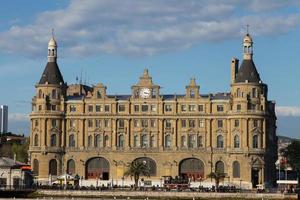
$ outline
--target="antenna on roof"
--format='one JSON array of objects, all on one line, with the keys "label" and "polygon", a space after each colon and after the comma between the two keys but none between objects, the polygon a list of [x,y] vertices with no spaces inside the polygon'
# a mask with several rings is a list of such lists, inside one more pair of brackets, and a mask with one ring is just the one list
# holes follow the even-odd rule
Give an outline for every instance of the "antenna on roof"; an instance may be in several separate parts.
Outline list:
[{"label": "antenna on roof", "polygon": [[54,38],[54,28],[51,29],[52,33],[52,38]]},{"label": "antenna on roof", "polygon": [[82,67],[81,69],[80,77],[79,84],[82,84]]},{"label": "antenna on roof", "polygon": [[76,84],[78,84],[78,76],[76,76]]}]

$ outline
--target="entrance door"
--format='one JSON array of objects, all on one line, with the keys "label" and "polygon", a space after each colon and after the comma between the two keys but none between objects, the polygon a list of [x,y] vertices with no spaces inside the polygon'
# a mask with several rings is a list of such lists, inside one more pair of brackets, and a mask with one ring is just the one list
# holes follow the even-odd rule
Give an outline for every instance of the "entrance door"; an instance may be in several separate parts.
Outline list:
[{"label": "entrance door", "polygon": [[259,170],[257,169],[252,169],[251,178],[253,188],[256,188],[259,183]]}]

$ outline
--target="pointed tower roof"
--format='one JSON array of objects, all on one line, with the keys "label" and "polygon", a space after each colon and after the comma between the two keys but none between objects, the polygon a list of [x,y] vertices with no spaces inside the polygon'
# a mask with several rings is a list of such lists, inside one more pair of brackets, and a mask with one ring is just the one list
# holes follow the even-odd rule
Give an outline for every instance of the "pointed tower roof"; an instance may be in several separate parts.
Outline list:
[{"label": "pointed tower roof", "polygon": [[58,84],[62,83],[63,85],[64,81],[62,75],[56,62],[48,62],[42,75],[41,80],[40,78],[39,84],[46,84],[47,81],[48,83],[49,84]]}]

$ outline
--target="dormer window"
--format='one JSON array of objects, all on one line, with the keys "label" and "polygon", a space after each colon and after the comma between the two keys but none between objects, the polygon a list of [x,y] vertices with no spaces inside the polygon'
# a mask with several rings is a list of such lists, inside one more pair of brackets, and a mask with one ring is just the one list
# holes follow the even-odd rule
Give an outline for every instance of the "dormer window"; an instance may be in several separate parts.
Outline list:
[{"label": "dormer window", "polygon": [[223,112],[224,110],[224,109],[223,105],[217,105],[217,111],[219,112]]},{"label": "dormer window", "polygon": [[52,95],[52,99],[56,99],[57,94],[56,96],[56,90],[54,88],[52,91],[51,97]]},{"label": "dormer window", "polygon": [[152,98],[156,98],[157,96],[157,91],[154,89],[152,89]]},{"label": "dormer window", "polygon": [[190,90],[190,98],[195,98],[195,90]]},{"label": "dormer window", "polygon": [[98,99],[102,98],[102,96],[101,91],[97,91],[97,97]]}]

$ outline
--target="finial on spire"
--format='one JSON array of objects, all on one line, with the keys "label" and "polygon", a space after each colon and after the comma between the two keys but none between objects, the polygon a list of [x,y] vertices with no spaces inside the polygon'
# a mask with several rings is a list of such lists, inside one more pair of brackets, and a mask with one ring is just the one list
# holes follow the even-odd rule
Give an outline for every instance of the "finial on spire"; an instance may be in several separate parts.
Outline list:
[{"label": "finial on spire", "polygon": [[249,29],[250,25],[248,23],[246,26],[246,32],[248,36],[249,34]]},{"label": "finial on spire", "polygon": [[52,34],[52,38],[54,38],[54,28],[51,29]]}]

